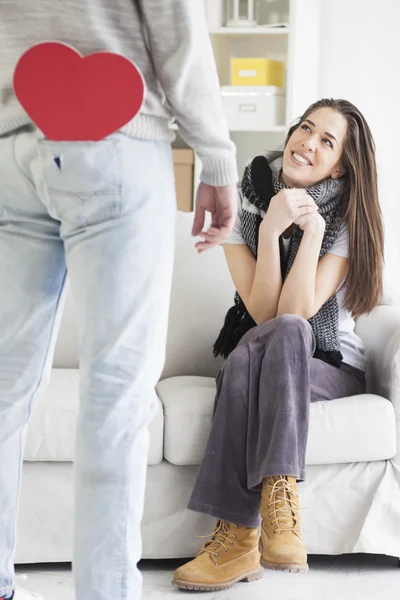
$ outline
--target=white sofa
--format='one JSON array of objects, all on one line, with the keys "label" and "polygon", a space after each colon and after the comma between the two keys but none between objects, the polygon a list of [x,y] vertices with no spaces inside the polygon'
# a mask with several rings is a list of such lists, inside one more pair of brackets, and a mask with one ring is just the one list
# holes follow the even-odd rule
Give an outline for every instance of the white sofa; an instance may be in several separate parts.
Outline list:
[{"label": "white sofa", "polygon": [[[400,557],[400,313],[388,305],[377,308],[369,317],[358,320],[357,328],[365,343],[369,362],[369,394],[312,405],[310,434],[307,454],[308,478],[300,487],[305,540],[309,553],[334,554],[357,552],[380,553]],[[234,290],[221,248],[198,255],[193,248],[194,241],[190,234],[192,215],[177,212],[176,260],[173,287],[166,364],[158,389],[159,412],[151,426],[151,443],[143,531],[143,554],[145,558],[191,557],[198,551],[200,542],[195,536],[211,533],[214,523],[212,519],[190,512],[186,507],[210,429],[215,391],[214,379],[222,362],[213,358],[212,345],[220,329],[226,312],[232,303]],[[71,304],[67,297],[50,383],[41,397],[29,427],[26,449],[18,528],[16,563],[71,561],[72,500],[74,431],[78,400],[78,360],[77,337]]]}]

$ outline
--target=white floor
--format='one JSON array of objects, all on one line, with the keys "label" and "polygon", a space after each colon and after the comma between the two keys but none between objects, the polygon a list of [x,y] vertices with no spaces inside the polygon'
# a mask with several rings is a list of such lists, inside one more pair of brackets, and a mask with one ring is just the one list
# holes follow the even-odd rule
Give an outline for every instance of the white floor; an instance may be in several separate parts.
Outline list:
[{"label": "white floor", "polygon": [[[182,563],[175,561],[144,561],[141,565],[144,581],[142,598],[146,600],[179,600],[199,596],[205,600],[357,600],[400,600],[400,570],[396,559],[383,556],[357,555],[334,557],[310,556],[310,571],[306,574],[288,574],[267,571],[263,579],[250,584],[242,583],[227,591],[197,594],[192,592],[182,592],[171,587],[170,581],[173,570]],[[36,565],[18,568],[18,585],[39,593],[47,600],[74,600],[71,571],[69,565]]]}]

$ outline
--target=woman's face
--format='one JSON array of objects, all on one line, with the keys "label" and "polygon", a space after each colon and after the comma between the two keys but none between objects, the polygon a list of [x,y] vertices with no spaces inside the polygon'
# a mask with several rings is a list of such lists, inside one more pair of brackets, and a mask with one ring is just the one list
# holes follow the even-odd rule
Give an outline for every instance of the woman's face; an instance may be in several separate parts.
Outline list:
[{"label": "woman's face", "polygon": [[309,187],[327,178],[338,178],[343,174],[340,163],[348,128],[346,119],[338,112],[325,106],[313,112],[302,122],[289,139],[283,155],[283,164],[282,183],[291,187],[304,188]]}]

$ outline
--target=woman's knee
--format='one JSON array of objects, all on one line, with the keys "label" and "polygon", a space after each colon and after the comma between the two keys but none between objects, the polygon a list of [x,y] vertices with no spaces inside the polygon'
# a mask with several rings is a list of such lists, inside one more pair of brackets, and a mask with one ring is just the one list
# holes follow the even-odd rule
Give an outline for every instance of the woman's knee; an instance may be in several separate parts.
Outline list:
[{"label": "woman's knee", "polygon": [[312,328],[308,320],[303,317],[299,315],[286,313],[276,317],[276,324],[280,331],[285,335],[295,335],[300,334],[303,336],[308,336],[312,337],[313,333]]}]

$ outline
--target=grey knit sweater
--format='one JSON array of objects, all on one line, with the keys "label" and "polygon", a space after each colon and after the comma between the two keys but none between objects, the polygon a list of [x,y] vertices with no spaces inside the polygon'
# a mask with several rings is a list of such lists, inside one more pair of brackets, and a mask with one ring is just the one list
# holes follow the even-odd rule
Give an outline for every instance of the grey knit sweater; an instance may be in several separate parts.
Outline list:
[{"label": "grey knit sweater", "polygon": [[202,181],[214,185],[224,185],[238,181],[234,146],[230,139],[222,104],[218,80],[206,24],[203,0],[140,0],[146,25],[153,61],[149,60],[143,28],[136,9],[136,0],[0,0],[0,136],[30,122],[29,118],[20,105],[12,91],[12,79],[15,66],[22,53],[35,43],[52,40],[68,43],[84,55],[101,50],[119,53],[133,60],[143,73],[147,89],[145,102],[140,114],[123,129],[126,133],[137,138],[170,141],[173,137],[168,123],[175,117],[183,137],[197,152],[203,163]]}]

